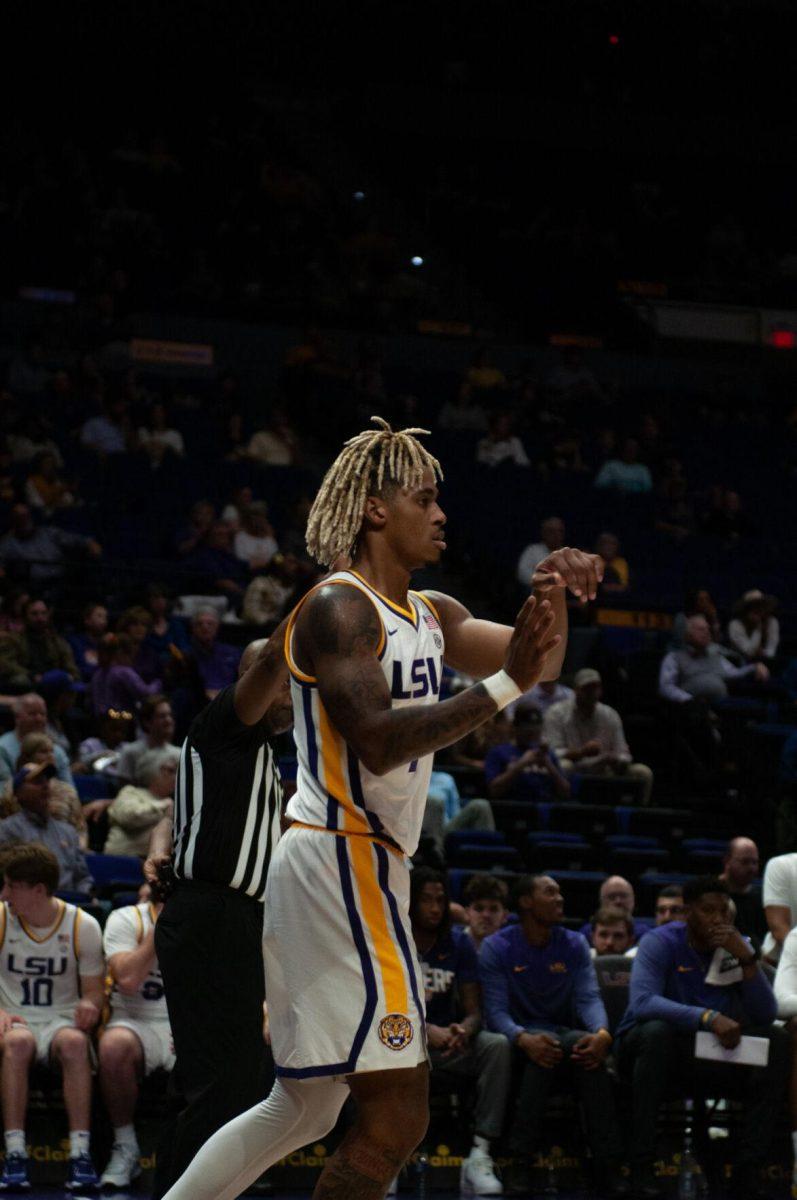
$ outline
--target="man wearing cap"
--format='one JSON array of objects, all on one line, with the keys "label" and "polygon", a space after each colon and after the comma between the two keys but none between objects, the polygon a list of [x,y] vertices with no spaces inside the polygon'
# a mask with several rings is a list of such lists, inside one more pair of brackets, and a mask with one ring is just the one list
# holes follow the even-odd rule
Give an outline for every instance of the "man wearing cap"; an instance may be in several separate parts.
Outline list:
[{"label": "man wearing cap", "polygon": [[13,791],[15,799],[20,806],[19,811],[0,821],[0,848],[10,845],[36,843],[43,845],[55,854],[60,870],[58,890],[88,893],[93,885],[84,854],[80,847],[77,832],[71,824],[53,818],[49,811],[50,780],[55,773],[55,768],[49,762],[24,764],[13,776]]},{"label": "man wearing cap", "polygon": [[563,769],[581,774],[631,778],[642,782],[642,804],[649,804],[653,781],[652,771],[647,765],[633,762],[619,714],[609,706],[601,703],[602,683],[600,674],[595,669],[585,668],[576,673],[574,682],[575,696],[550,707],[544,719],[544,736],[556,754]]},{"label": "man wearing cap", "polygon": [[[15,728],[0,737],[0,783],[11,778],[18,762],[22,741],[29,733],[46,733],[48,724],[48,710],[44,697],[32,692],[21,696],[15,701]],[[68,755],[63,748],[56,742],[54,746],[55,772],[58,778],[63,782],[74,786]]]}]

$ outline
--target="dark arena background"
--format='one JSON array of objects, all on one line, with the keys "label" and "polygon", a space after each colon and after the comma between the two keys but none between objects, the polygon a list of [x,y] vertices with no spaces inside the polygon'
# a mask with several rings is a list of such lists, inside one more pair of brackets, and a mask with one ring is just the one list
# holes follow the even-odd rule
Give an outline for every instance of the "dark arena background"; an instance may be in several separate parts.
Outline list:
[{"label": "dark arena background", "polygon": [[[725,871],[744,933],[760,948],[772,910],[797,923],[797,881],[761,897],[767,862],[781,855],[779,878],[797,872],[797,126],[794,108],[797,7],[788,0],[557,0],[359,5],[120,1],[18,9],[7,33],[0,163],[0,733],[14,731],[21,695],[40,692],[81,806],[60,799],[87,844],[91,894],[70,896],[104,924],[114,907],[135,902],[146,844],[115,853],[108,805],[120,791],[119,740],[140,737],[140,705],[155,693],[171,705],[177,746],[210,696],[234,679],[241,648],[270,632],[322,574],[303,546],[306,515],[327,465],[373,415],[432,432],[425,442],[442,464],[448,552],[414,584],[454,594],[480,615],[512,624],[536,562],[563,543],[603,555],[607,572],[595,602],[570,602],[570,635],[561,684],[600,678],[603,703],[618,712],[631,754],[568,756],[549,715],[523,731],[503,716],[436,758],[432,785],[450,817],[474,799],[486,801],[493,828],[457,828],[423,839],[416,863],[443,870],[457,905],[474,873],[514,883],[528,871],[552,876],[562,889],[565,927],[579,931],[598,908],[601,883],[618,874],[632,885],[636,923],[651,926],[662,887]],[[683,1089],[661,1106],[655,1180],[665,1194],[725,1196],[732,1187],[742,1118],[740,1096],[704,1098],[694,1117],[699,1178],[682,1170],[691,1124]],[[471,1142],[474,1087],[432,1072],[432,1121],[425,1143],[398,1181],[399,1195],[455,1194]],[[596,1196],[581,1109],[566,1076],[530,1149],[536,1191]],[[35,1068],[26,1131],[35,1196],[61,1189],[69,1146],[59,1075]],[[336,1132],[275,1166],[257,1194],[309,1194],[351,1117],[345,1110]],[[759,1182],[773,1197],[789,1195],[796,1121],[785,1088]],[[167,1084],[159,1073],[144,1083],[136,1120],[147,1195]],[[626,1006],[632,960],[615,957],[597,970],[613,1032]],[[619,1128],[630,1159],[634,1087],[609,1057]],[[111,702],[91,681],[99,655],[137,678]],[[95,1087],[91,1153],[101,1174],[112,1145],[109,1117]],[[14,812],[15,754],[0,737],[3,818]],[[751,838],[758,861],[735,875],[728,844]],[[281,771],[288,794],[297,771],[291,734],[280,737]],[[531,745],[534,769],[495,785],[501,771]],[[492,1146],[499,1173],[512,1161],[506,1137]],[[530,698],[543,709],[571,699],[564,692]],[[689,674],[693,662],[712,663],[711,680]],[[545,747],[566,760],[557,783]],[[449,671],[444,696],[469,684]]]}]

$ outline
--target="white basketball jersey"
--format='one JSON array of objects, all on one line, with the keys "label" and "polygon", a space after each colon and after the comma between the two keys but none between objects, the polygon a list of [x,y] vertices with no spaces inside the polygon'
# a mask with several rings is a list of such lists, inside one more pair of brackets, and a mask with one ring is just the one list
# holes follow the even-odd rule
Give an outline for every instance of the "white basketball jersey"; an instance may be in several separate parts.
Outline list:
[{"label": "white basketball jersey", "polygon": [[[287,806],[288,818],[323,828],[387,835],[409,856],[415,852],[419,840],[433,760],[433,753],[405,764],[380,777],[370,773],[333,726],[319,696],[315,679],[298,670],[292,654],[294,622],[301,603],[291,616],[286,635],[286,655],[290,667],[294,720],[294,736],[298,757],[297,791]],[[322,583],[357,587],[371,600],[379,615],[382,631],[378,652],[394,708],[437,704],[442,678],[444,643],[438,616],[432,604],[420,593],[410,592],[406,610],[378,593],[355,571],[336,572]]]},{"label": "white basketball jersey", "polygon": [[74,906],[58,900],[59,914],[49,930],[34,929],[12,914],[7,903],[0,904],[0,1007],[14,1014],[23,1016],[28,1023],[49,1021],[58,1016],[71,1016],[80,998],[80,965],[86,975],[102,975],[102,958],[92,954],[89,969],[79,961],[81,931],[89,934],[90,945],[101,944],[101,933],[95,919]]},{"label": "white basketball jersey", "polygon": [[[122,907],[111,912],[106,923],[104,933],[104,945],[106,957],[109,963],[113,955],[136,950],[147,933],[155,926],[156,914],[150,902]],[[133,1017],[138,1020],[168,1020],[168,1015],[161,972],[156,961],[135,995],[123,994],[114,984],[111,995],[112,1017]]]}]

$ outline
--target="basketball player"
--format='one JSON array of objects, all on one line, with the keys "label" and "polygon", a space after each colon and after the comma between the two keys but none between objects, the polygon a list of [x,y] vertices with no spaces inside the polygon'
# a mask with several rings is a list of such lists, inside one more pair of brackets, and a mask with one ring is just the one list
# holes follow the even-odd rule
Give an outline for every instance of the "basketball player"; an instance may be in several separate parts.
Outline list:
[{"label": "basketball player", "polygon": [[[330,1132],[350,1091],[358,1106],[355,1123],[325,1167],[314,1192],[315,1200],[377,1200],[420,1141],[428,1123],[428,1073],[421,977],[410,930],[408,857],[417,847],[434,753],[473,730],[540,680],[557,678],[564,652],[566,626],[565,587],[584,600],[594,598],[602,573],[601,560],[576,550],[558,550],[541,563],[532,583],[537,593],[524,604],[513,629],[477,619],[447,595],[409,591],[410,573],[441,559],[446,519],[437,501],[440,466],[415,437],[421,430],[394,432],[378,417],[377,428],[349,440],[327,474],[308,518],[307,543],[311,554],[323,565],[349,553],[352,569],[334,573],[300,602],[287,625],[286,654],[291,672],[298,768],[297,790],[286,811],[293,822],[274,852],[266,890],[264,948],[272,1043],[278,1079],[268,1099],[222,1128],[200,1152],[166,1200],[233,1200],[260,1172],[291,1151]],[[483,681],[438,704],[443,662]]]},{"label": "basketball player", "polygon": [[145,901],[114,910],[109,916],[104,931],[104,948],[113,985],[111,998],[112,1016],[106,1027],[99,1046],[99,1080],[114,1131],[112,1155],[101,1179],[102,1185],[120,1188],[128,1187],[140,1174],[140,1152],[133,1122],[141,1078],[159,1069],[172,1070],[175,1059],[163,984],[155,950],[155,926],[163,904]]},{"label": "basketball player", "polygon": [[25,1190],[30,1187],[25,1132],[29,1071],[32,1063],[60,1068],[70,1133],[70,1154],[66,1189],[74,1191],[98,1186],[98,1179],[90,1157],[90,1127],[92,1055],[91,1034],[100,1019],[104,1000],[104,964],[101,929],[93,917],[53,896],[59,880],[59,865],[53,852],[37,843],[13,847],[3,859],[4,882],[0,896],[0,1031],[2,1038],[2,1102],[5,1137],[5,1156],[0,1191]]}]

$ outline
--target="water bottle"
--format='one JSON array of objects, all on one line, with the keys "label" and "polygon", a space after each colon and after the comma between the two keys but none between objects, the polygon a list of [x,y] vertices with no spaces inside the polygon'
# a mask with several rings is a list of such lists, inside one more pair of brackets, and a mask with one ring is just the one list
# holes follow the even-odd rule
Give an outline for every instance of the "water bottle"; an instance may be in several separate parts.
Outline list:
[{"label": "water bottle", "polygon": [[693,1103],[690,1099],[685,1102],[686,1116],[686,1124],[678,1177],[678,1200],[698,1200],[702,1193],[702,1173],[692,1151],[692,1125]]},{"label": "water bottle", "polygon": [[413,1172],[414,1178],[415,1195],[418,1200],[427,1200],[429,1185],[429,1163],[427,1155],[421,1150],[415,1159]]}]

